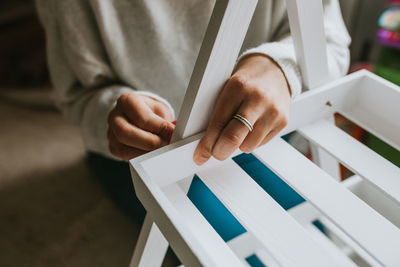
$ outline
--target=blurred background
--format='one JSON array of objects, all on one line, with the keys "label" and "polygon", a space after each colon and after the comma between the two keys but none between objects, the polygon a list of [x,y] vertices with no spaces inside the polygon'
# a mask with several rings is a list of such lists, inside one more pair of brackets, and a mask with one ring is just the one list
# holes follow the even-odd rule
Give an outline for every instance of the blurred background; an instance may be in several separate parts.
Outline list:
[{"label": "blurred background", "polygon": [[[0,218],[0,266],[127,266],[140,228],[141,227],[124,215],[113,203],[94,179],[85,162],[85,155],[79,129],[64,122],[61,115],[53,106],[50,95],[51,89],[46,62],[45,41],[44,34],[36,15],[34,2],[30,0],[1,0],[0,5]],[[371,0],[341,0],[343,15],[353,40],[351,47],[352,63],[351,71],[362,69],[368,69],[400,85],[400,30],[388,26],[391,17],[378,19],[397,1]],[[395,153],[393,149],[356,125],[337,115],[337,124],[396,164],[400,167],[400,155]],[[343,179],[349,175],[348,169],[342,168]],[[308,153],[306,147],[303,152]]]},{"label": "blurred background", "polygon": [[80,135],[79,129],[65,122],[60,114],[54,107],[50,96],[51,88],[46,62],[45,40],[44,33],[36,15],[34,0],[1,0],[0,5],[0,235],[0,267],[29,266],[128,266],[140,226],[119,210],[93,176],[86,164],[85,153]]}]

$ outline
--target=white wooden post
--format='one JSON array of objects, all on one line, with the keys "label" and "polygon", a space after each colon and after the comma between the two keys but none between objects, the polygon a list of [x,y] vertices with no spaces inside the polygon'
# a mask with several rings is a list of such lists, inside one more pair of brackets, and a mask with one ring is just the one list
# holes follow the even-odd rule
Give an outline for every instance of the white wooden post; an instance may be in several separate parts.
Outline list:
[{"label": "white wooden post", "polygon": [[[324,27],[323,7],[321,0],[286,0],[292,38],[294,43],[297,61],[301,71],[303,81],[303,85],[305,89],[311,90],[330,81],[331,79],[329,74],[328,65],[327,48]],[[314,162],[333,177],[339,180],[340,175],[338,162],[331,156],[319,147],[311,144],[311,150]],[[333,115],[330,122],[334,123]]]},{"label": "white wooden post", "polygon": [[157,226],[150,217],[146,215],[138,240],[136,244],[134,253],[131,260],[130,267],[143,266],[161,266],[166,253],[168,247],[168,243],[160,231]]},{"label": "white wooden post", "polygon": [[216,102],[218,94],[223,85],[231,75],[253,14],[258,0],[219,0],[216,4],[202,44],[188,88],[186,92],[181,111],[178,117],[176,128],[173,138],[176,140],[188,137],[205,130],[207,126]]},{"label": "white wooden post", "polygon": [[328,82],[330,79],[328,68],[327,47],[325,37],[322,0],[286,0],[291,33],[293,40],[298,64],[301,71],[303,82],[303,86],[307,89],[312,89]]}]

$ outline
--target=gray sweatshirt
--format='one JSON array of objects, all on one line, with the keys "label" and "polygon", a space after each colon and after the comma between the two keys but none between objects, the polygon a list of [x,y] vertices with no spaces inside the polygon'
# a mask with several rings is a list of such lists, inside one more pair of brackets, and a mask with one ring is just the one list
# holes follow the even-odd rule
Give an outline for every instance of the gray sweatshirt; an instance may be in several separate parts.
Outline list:
[{"label": "gray sweatshirt", "polygon": [[[148,95],[163,101],[178,114],[212,10],[215,0],[36,0],[38,12],[46,33],[48,62],[54,90],[53,96],[57,105],[62,111],[66,119],[80,126],[87,149],[110,157],[106,135],[108,114],[121,94],[128,92]],[[256,10],[243,45],[241,55],[252,53],[260,53],[268,55],[280,65],[290,85],[293,97],[301,93],[301,80],[290,35],[284,0],[259,0]],[[348,68],[350,38],[344,25],[337,0],[324,0],[325,28],[328,51],[329,67],[332,77],[338,77],[345,74]]]}]

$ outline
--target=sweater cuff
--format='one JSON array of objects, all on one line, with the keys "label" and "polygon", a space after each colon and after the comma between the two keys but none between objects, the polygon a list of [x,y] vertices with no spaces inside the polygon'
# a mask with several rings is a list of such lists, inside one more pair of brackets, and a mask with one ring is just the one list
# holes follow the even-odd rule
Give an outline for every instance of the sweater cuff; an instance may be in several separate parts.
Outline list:
[{"label": "sweater cuff", "polygon": [[293,98],[300,94],[302,89],[302,82],[299,68],[297,64],[293,45],[290,43],[274,42],[272,43],[266,43],[254,48],[249,49],[240,56],[238,60],[242,59],[242,58],[251,54],[263,54],[271,58],[279,65],[283,72],[287,80],[290,87],[291,93],[291,97]]},{"label": "sweater cuff", "polygon": [[129,87],[117,86],[110,86],[101,89],[91,96],[85,107],[82,118],[80,123],[84,142],[86,149],[103,155],[116,160],[120,160],[111,154],[109,150],[109,145],[107,135],[108,123],[107,119],[110,111],[115,107],[118,98],[125,93],[134,93],[135,91]]}]

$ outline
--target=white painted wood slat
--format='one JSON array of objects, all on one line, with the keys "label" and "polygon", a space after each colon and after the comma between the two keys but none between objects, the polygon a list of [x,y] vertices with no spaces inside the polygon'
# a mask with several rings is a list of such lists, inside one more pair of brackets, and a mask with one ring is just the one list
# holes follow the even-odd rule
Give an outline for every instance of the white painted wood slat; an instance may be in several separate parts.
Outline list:
[{"label": "white painted wood slat", "polygon": [[353,251],[354,253],[358,255],[366,262],[371,266],[375,267],[377,266],[381,266],[383,265],[378,262],[377,262],[375,258],[372,257],[352,239],[345,234],[345,233],[329,220],[323,217],[319,219],[321,223],[325,226],[328,231],[329,234],[333,236],[331,237],[336,240],[340,240],[342,243],[346,244],[346,248],[345,246],[344,251],[349,256],[349,252]]},{"label": "white painted wood slat", "polygon": [[140,232],[139,237],[135,246],[135,252],[132,256],[132,258],[129,266],[132,267],[161,266],[166,252],[166,248],[168,248],[168,242],[163,236],[159,229],[154,223],[152,219],[148,216],[146,216]]},{"label": "white painted wood slat", "polygon": [[232,239],[227,242],[228,246],[235,252],[235,254],[244,259],[249,256],[255,253],[258,249],[262,249],[262,245],[258,242],[258,240],[253,237],[249,232],[246,232]]},{"label": "white painted wood slat", "polygon": [[305,229],[278,204],[250,177],[230,158],[216,166],[197,173],[202,180],[251,234],[256,237],[276,261],[283,266],[338,266],[338,262],[326,251],[320,248],[311,238]]},{"label": "white painted wood slat", "polygon": [[214,266],[243,266],[241,259],[238,258],[230,248],[216,232],[201,214],[199,211],[188,198],[181,188],[175,183],[166,187],[163,191],[171,202],[181,215],[183,220],[186,222],[185,224],[191,232],[203,246],[206,252],[207,257],[203,259],[205,264],[211,264]]},{"label": "white painted wood slat", "polygon": [[335,126],[327,122],[322,120],[303,127],[298,130],[301,134],[312,142],[320,146],[344,164],[349,169],[377,187],[400,204],[400,168],[399,168],[343,131]]},{"label": "white painted wood slat", "polygon": [[323,214],[332,221],[381,264],[385,266],[398,266],[400,259],[400,253],[397,252],[400,247],[400,230],[389,221],[378,213],[343,186],[328,175],[291,146],[280,138],[275,138],[264,146],[257,149],[254,153],[258,158],[300,194],[311,203]]},{"label": "white painted wood slat", "polygon": [[312,238],[317,241],[320,245],[322,247],[331,252],[332,256],[334,256],[337,260],[337,262],[340,262],[338,266],[351,266],[356,267],[357,265],[349,258],[336,246],[318,229],[313,225],[309,223],[306,227],[306,228],[309,232]]},{"label": "white painted wood slat", "polygon": [[255,254],[264,264],[265,262],[265,266],[272,267],[283,267],[277,263],[265,250],[260,250],[262,249],[258,250],[257,250]]}]

